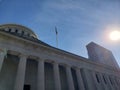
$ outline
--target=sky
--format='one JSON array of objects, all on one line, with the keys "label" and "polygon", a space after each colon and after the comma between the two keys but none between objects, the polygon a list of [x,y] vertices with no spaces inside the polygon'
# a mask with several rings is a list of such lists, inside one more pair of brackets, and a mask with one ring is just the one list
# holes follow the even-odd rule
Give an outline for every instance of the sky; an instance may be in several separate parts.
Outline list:
[{"label": "sky", "polygon": [[81,56],[88,58],[86,47],[86,45],[92,41],[112,51],[116,59],[120,66],[120,40],[116,42],[110,40],[108,36],[110,32],[112,29],[116,29],[120,30],[120,4],[120,0],[0,0],[0,24],[6,24],[10,23],[15,24],[13,23],[18,24],[26,26],[31,29],[37,34],[38,38],[46,43],[52,45],[50,46],[56,47],[56,40],[55,27],[57,27],[58,35],[58,48],[78,55]]}]

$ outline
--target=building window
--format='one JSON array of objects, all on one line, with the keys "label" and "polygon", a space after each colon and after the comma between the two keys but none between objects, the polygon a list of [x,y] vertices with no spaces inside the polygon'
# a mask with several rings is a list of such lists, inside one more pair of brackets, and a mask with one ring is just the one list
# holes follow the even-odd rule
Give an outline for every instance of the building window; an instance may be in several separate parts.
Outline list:
[{"label": "building window", "polygon": [[111,85],[113,85],[112,78],[110,76],[109,78]]},{"label": "building window", "polygon": [[113,78],[114,80],[114,84],[117,84],[118,83],[115,77]]},{"label": "building window", "polygon": [[100,83],[99,77],[98,74],[95,74],[97,82]]},{"label": "building window", "polygon": [[105,83],[106,85],[107,83],[107,82],[104,75],[103,74],[103,79]]},{"label": "building window", "polygon": [[22,90],[30,90],[31,89],[30,85],[24,85],[24,89]]},{"label": "building window", "polygon": [[18,30],[16,28],[15,33],[18,33]]},{"label": "building window", "polygon": [[7,30],[10,32],[11,32],[11,29]]},{"label": "building window", "polygon": [[21,34],[24,35],[24,31],[23,30]]},{"label": "building window", "polygon": [[117,85],[119,85],[119,80],[116,76],[115,79],[116,83],[117,81]]},{"label": "building window", "polygon": [[27,36],[29,37],[30,35],[28,32]]}]

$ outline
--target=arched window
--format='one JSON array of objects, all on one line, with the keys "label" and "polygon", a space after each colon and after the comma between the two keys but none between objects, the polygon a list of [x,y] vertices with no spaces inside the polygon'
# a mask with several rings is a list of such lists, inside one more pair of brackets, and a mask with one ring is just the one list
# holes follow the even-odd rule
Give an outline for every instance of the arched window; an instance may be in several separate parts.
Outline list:
[{"label": "arched window", "polygon": [[103,74],[103,79],[105,83],[106,85],[107,83],[105,76]]},{"label": "arched window", "polygon": [[97,82],[100,83],[99,77],[98,74],[95,74]]}]

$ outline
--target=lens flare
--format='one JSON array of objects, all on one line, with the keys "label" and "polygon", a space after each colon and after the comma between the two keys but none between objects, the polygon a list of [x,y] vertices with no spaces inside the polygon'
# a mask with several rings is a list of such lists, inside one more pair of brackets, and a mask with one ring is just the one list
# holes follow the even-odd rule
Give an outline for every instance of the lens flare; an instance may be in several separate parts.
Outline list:
[{"label": "lens flare", "polygon": [[120,40],[120,31],[119,31],[115,30],[117,31],[112,31],[109,36],[111,40],[115,41]]}]

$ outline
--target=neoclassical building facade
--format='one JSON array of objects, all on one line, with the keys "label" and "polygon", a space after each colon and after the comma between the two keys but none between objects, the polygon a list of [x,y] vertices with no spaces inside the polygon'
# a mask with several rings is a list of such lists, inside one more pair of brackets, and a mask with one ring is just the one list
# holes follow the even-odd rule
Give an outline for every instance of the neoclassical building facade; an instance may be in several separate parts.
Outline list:
[{"label": "neoclassical building facade", "polygon": [[4,25],[0,25],[0,90],[120,90],[120,72],[118,64],[116,62],[114,57],[110,51],[92,42],[91,43],[87,45],[88,54],[89,58],[88,59],[68,52],[62,50],[51,46],[45,43],[38,39],[36,34],[33,31],[26,27],[21,25],[11,24],[6,24]]}]

